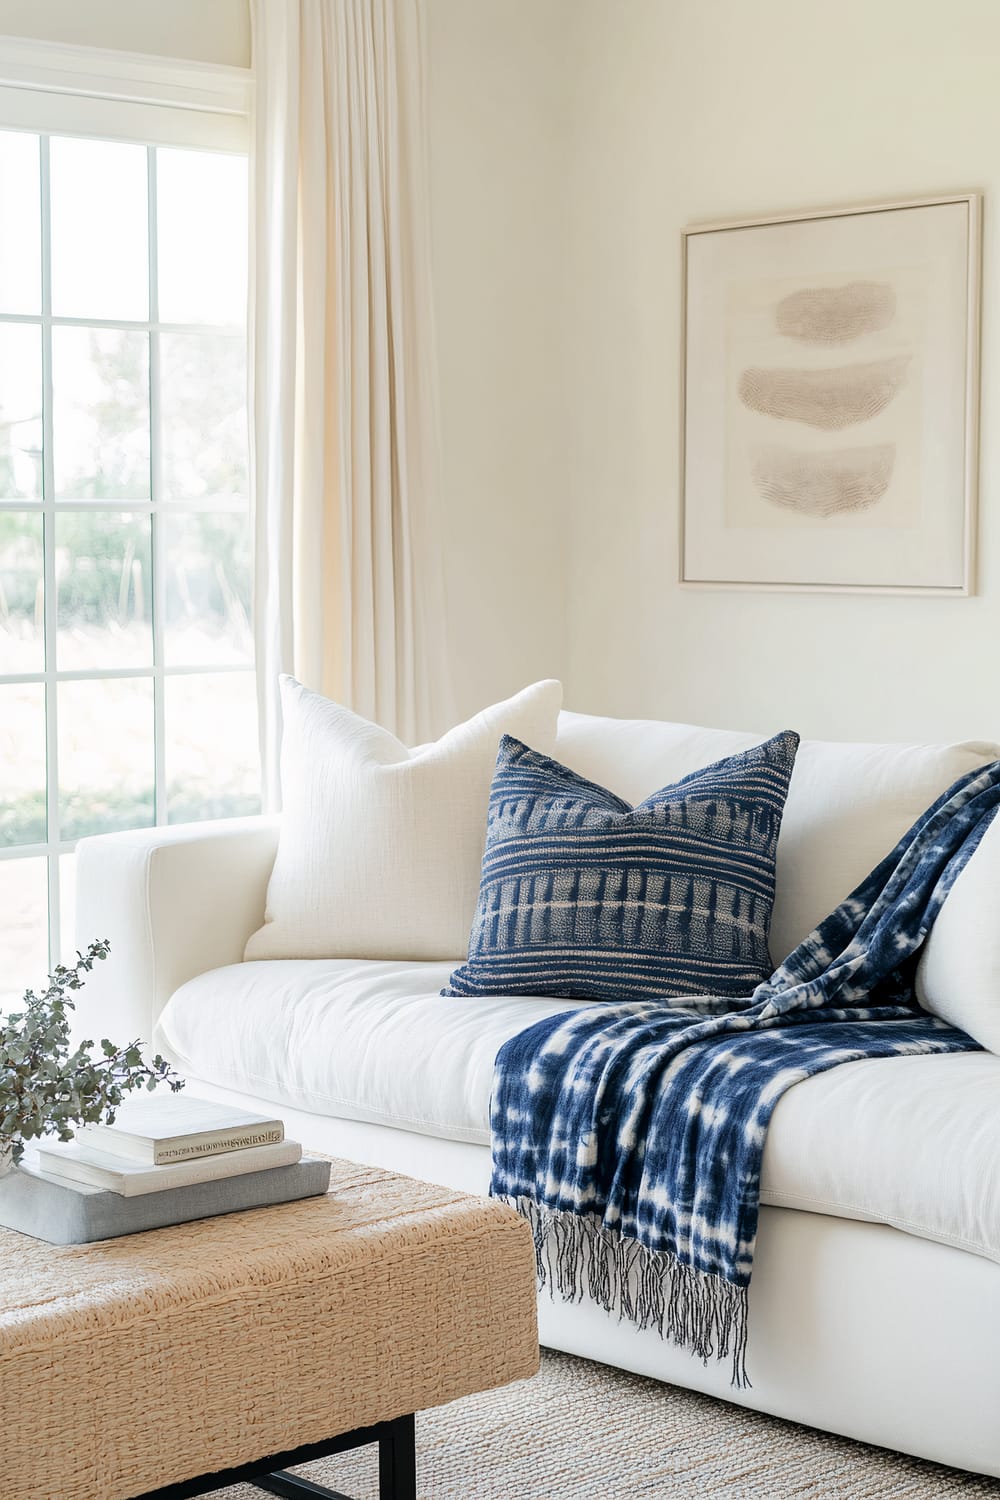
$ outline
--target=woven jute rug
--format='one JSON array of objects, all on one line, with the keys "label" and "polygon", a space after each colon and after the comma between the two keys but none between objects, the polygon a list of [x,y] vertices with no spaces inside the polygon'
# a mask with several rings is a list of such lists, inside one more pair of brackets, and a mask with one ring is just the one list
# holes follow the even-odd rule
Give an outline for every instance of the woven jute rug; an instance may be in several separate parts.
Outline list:
[{"label": "woven jute rug", "polygon": [[[420,1500],[632,1500],[684,1500],[688,1497],[723,1497],[727,1500],[789,1500],[798,1496],[821,1500],[940,1500],[940,1496],[1000,1500],[1000,1482],[976,1477],[790,1424],[689,1392],[567,1356],[548,1353],[538,1376],[497,1391],[469,1397],[417,1417],[417,1444]],[[360,1500],[377,1500],[377,1462],[374,1448],[305,1466],[300,1472]],[[220,1500],[260,1500],[260,1491],[241,1486],[218,1492]]]}]

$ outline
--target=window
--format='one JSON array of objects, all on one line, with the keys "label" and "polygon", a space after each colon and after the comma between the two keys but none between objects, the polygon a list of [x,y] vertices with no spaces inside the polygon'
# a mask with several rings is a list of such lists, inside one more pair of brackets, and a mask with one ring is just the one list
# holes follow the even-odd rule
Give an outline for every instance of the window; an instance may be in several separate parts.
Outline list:
[{"label": "window", "polygon": [[257,811],[261,802],[250,612],[251,551],[246,414],[247,159],[242,153],[11,128],[0,132],[0,924],[0,1002],[20,994],[75,948],[72,911],[74,841],[87,834]]}]

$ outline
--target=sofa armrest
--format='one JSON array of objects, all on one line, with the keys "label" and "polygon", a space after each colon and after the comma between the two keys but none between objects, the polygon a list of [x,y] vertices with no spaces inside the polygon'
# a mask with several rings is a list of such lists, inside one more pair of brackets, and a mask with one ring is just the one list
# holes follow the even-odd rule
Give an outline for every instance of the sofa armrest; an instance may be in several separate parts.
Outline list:
[{"label": "sofa armrest", "polygon": [[73,1033],[98,1040],[107,1035],[120,1044],[136,1038],[149,1043],[159,1014],[175,989],[198,974],[242,960],[246,939],[263,921],[267,883],[275,856],[280,819],[253,817],[95,836],[79,841],[76,862],[76,935],[79,949],[98,938],[111,940],[110,958],[96,965],[78,999]]}]

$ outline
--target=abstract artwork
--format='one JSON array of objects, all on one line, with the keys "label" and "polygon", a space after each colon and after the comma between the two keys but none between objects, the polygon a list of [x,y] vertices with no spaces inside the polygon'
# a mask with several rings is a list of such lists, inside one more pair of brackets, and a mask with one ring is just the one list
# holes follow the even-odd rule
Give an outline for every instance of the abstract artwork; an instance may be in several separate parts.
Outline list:
[{"label": "abstract artwork", "polygon": [[681,582],[788,589],[847,589],[964,594],[971,592],[976,461],[979,288],[979,197],[967,196],[692,228],[684,232],[684,308],[685,326]]}]

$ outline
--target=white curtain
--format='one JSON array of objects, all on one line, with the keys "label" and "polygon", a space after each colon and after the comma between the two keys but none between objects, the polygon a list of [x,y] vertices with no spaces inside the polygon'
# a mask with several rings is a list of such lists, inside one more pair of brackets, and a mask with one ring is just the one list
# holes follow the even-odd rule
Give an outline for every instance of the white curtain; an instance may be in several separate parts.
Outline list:
[{"label": "white curtain", "polygon": [[265,779],[270,805],[276,805],[280,721],[276,677],[283,670],[413,742],[439,732],[451,709],[438,526],[438,440],[429,239],[421,0],[252,0],[256,89],[253,160],[251,366],[256,559],[255,614]]}]

